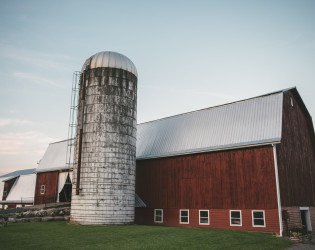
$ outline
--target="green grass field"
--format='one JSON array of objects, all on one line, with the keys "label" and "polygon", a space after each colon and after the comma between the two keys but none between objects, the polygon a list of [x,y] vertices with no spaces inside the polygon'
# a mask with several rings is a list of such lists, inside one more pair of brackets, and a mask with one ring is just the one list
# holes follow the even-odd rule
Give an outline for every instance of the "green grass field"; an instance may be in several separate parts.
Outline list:
[{"label": "green grass field", "polygon": [[10,224],[5,228],[0,228],[0,248],[3,249],[278,249],[284,249],[291,246],[291,243],[281,238],[277,238],[269,234],[238,231],[205,229],[153,226],[131,225],[133,226],[85,226],[71,225],[66,222],[43,222],[39,223],[28,223]]}]

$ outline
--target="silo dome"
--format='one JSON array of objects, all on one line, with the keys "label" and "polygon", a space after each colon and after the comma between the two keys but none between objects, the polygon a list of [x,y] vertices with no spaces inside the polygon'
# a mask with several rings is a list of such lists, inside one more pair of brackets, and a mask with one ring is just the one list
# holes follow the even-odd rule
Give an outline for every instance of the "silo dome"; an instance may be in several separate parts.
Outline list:
[{"label": "silo dome", "polygon": [[113,68],[122,69],[128,71],[132,73],[137,77],[137,71],[135,66],[131,60],[127,57],[119,53],[110,51],[104,51],[95,54],[86,60],[82,68],[81,72],[83,72],[86,68],[86,66],[90,64],[90,69],[97,68]]}]

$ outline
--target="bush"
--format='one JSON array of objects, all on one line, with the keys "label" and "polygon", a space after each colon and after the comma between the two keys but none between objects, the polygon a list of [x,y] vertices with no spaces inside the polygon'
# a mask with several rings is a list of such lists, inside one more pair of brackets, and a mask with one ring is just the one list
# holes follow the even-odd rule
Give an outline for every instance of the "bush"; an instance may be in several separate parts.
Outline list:
[{"label": "bush", "polygon": [[307,235],[308,232],[307,231],[306,227],[303,225],[297,225],[293,227],[290,231],[290,236],[293,237],[298,237],[302,236]]}]

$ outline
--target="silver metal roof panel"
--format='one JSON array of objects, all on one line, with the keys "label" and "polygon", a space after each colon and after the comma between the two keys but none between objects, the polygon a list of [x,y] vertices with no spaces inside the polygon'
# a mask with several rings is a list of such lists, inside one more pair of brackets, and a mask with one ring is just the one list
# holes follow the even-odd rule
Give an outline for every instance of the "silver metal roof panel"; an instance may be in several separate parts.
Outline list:
[{"label": "silver metal roof panel", "polygon": [[136,192],[135,197],[135,207],[139,208],[140,207],[146,207],[146,205],[138,195]]},{"label": "silver metal roof panel", "polygon": [[[38,168],[34,171],[37,172],[42,172],[55,171],[64,169],[68,169],[70,167],[66,164],[67,158],[67,153],[68,141],[70,140],[65,140],[63,141],[57,142],[49,144],[49,145],[43,157],[39,163]],[[71,150],[71,154],[70,159],[73,159],[73,151],[75,150]]]},{"label": "silver metal roof panel", "polygon": [[15,178],[22,175],[26,175],[34,173],[35,169],[35,168],[31,169],[28,169],[20,170],[12,172],[9,173],[4,175],[0,176],[0,178],[5,177],[5,181]]},{"label": "silver metal roof panel", "polygon": [[158,157],[222,149],[250,145],[278,142],[281,138],[282,116],[282,108],[283,92],[277,92],[273,94],[206,109],[174,116],[137,125],[137,159],[153,158]]},{"label": "silver metal roof panel", "polygon": [[[210,108],[165,118],[137,125],[137,160],[145,159],[208,151],[221,150],[239,147],[276,143],[281,141],[283,91],[279,91],[259,97]],[[54,171],[68,168],[66,164],[66,156],[68,140],[63,141],[50,144],[44,156],[35,172],[43,172]]]}]

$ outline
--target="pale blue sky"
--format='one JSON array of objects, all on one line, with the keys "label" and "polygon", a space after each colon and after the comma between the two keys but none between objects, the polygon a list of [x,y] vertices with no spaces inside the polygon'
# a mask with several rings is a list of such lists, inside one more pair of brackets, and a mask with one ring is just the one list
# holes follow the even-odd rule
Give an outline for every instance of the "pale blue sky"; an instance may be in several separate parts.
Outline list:
[{"label": "pale blue sky", "polygon": [[129,57],[136,65],[139,77],[138,86],[138,122],[142,122],[251,97],[286,88],[296,86],[312,116],[315,117],[315,0],[253,1],[147,1],[28,1],[0,0],[0,174],[17,169],[34,168],[43,155],[49,143],[67,138],[69,115],[71,85],[73,71],[80,70],[86,58],[100,51],[117,51]]}]

